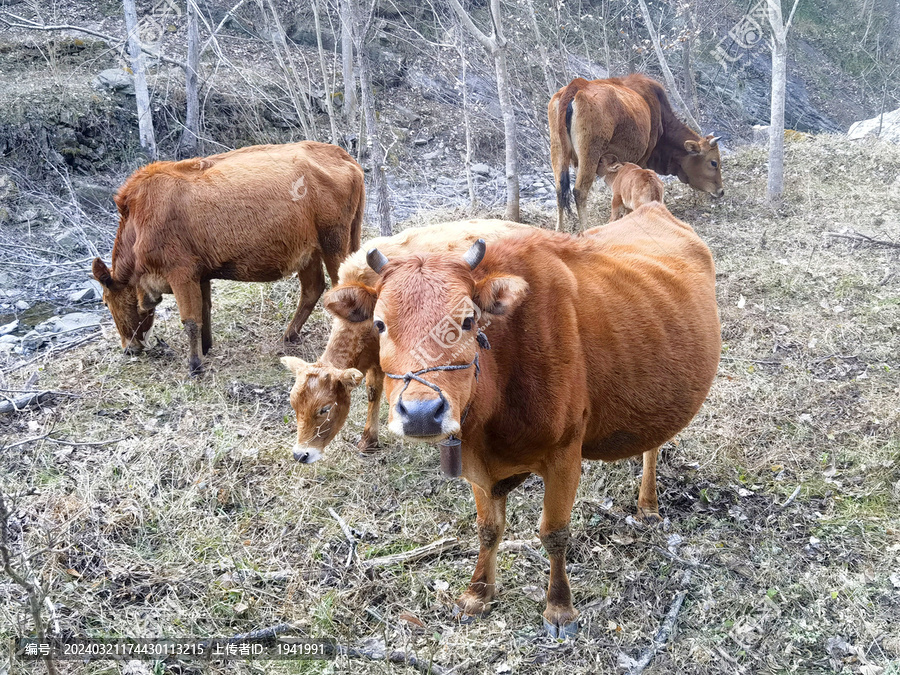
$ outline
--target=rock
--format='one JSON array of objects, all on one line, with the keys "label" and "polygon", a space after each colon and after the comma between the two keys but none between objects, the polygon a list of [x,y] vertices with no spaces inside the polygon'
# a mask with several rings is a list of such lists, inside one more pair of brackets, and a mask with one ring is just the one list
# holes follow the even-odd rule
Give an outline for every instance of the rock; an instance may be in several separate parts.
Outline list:
[{"label": "rock", "polygon": [[30,304],[26,301],[20,300],[15,303],[15,308],[20,311],[24,311],[30,309]]},{"label": "rock", "polygon": [[0,327],[0,337],[5,336],[14,331],[18,328],[19,324],[19,320],[15,320]]},{"label": "rock", "polygon": [[47,342],[47,338],[35,330],[34,329],[21,338],[21,347],[24,352],[28,352],[35,351]]},{"label": "rock", "polygon": [[96,89],[108,89],[130,95],[134,95],[135,93],[133,76],[120,68],[112,68],[101,71],[92,82],[92,86]]},{"label": "rock", "polygon": [[[82,178],[72,178],[73,189],[80,201],[105,208],[110,207],[113,195],[115,194],[115,189],[111,187]],[[101,144],[94,150],[98,155],[102,156],[106,151],[105,147]]]},{"label": "rock", "polygon": [[36,326],[35,330],[41,333],[58,333],[71,331],[93,327],[100,324],[100,316],[96,314],[84,312],[75,312],[64,315],[53,317]]},{"label": "rock", "polygon": [[98,298],[93,287],[88,287],[71,293],[68,297],[69,302],[76,303],[91,301],[99,299]]},{"label": "rock", "polygon": [[5,272],[0,272],[0,288],[8,288],[12,287],[15,283],[11,275]]},{"label": "rock", "polygon": [[80,251],[84,250],[83,238],[80,232],[79,232],[73,228],[64,231],[55,237],[56,242],[62,247],[68,251]]},{"label": "rock", "polygon": [[752,125],[752,144],[767,145],[768,143],[769,125],[758,125]]},{"label": "rock", "polygon": [[423,155],[423,160],[434,160],[439,158],[443,154],[441,150],[437,150],[430,152]]},{"label": "rock", "polygon": [[[877,135],[881,139],[896,143],[900,143],[900,107],[898,109],[870,119],[854,122],[849,129],[847,135],[850,140],[857,140],[869,135]],[[879,125],[881,130],[879,135]]]},{"label": "rock", "polygon": [[425,137],[421,137],[420,138],[416,138],[413,142],[415,146],[420,147],[426,145],[430,142],[431,138]]},{"label": "rock", "polygon": [[8,174],[0,174],[0,200],[9,200],[15,198],[18,194],[18,188],[12,179]]},{"label": "rock", "polygon": [[474,174],[485,176],[489,176],[491,171],[489,165],[482,163],[476,163],[471,166],[471,169]]}]

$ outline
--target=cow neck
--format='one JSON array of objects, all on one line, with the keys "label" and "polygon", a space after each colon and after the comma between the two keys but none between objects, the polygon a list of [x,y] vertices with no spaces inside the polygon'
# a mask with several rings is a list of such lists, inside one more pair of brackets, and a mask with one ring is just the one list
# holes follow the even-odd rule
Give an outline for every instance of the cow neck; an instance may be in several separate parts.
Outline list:
[{"label": "cow neck", "polygon": [[135,270],[135,256],[134,247],[136,236],[133,225],[126,219],[121,225],[113,246],[111,258],[111,273],[114,280],[123,283],[129,283]]}]

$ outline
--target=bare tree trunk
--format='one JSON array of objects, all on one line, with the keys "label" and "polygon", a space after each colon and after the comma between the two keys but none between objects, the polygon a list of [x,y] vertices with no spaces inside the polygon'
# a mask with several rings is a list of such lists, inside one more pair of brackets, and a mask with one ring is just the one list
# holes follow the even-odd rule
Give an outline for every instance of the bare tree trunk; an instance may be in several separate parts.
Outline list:
[{"label": "bare tree trunk", "polygon": [[346,24],[342,23],[341,39],[342,49],[342,65],[344,86],[343,95],[343,109],[348,129],[353,130],[357,107],[356,79],[354,71],[353,46],[352,32]]},{"label": "bare tree trunk", "polygon": [[346,8],[342,20],[346,19],[345,24],[351,27],[354,47],[357,55],[357,66],[359,73],[362,109],[366,128],[365,139],[371,165],[372,191],[375,196],[375,205],[379,221],[379,231],[382,236],[390,236],[392,232],[392,220],[390,198],[387,182],[385,151],[380,141],[370,76],[371,68],[366,42],[369,27],[363,18],[357,0],[343,0],[343,4]]},{"label": "bare tree trunk", "polygon": [[540,32],[533,4],[533,0],[525,0],[526,8],[535,38],[546,86],[549,94],[552,98],[557,89],[550,70],[550,63],[547,51],[544,45]]},{"label": "bare tree trunk", "polygon": [[[316,136],[312,121],[312,115],[307,94],[297,74],[297,70],[291,56],[282,24],[273,0],[267,0],[274,25],[271,34],[274,55],[284,75],[286,86],[291,97],[292,104],[300,122],[304,137],[311,140],[316,140]],[[266,11],[262,0],[258,0],[261,14],[266,17]]]},{"label": "bare tree trunk", "polygon": [[517,143],[515,117],[507,69],[506,58],[507,42],[502,33],[500,6],[500,0],[491,0],[491,15],[493,27],[492,35],[488,36],[477,28],[458,0],[450,0],[451,5],[465,27],[494,58],[498,95],[504,127],[506,154],[507,205],[505,219],[518,222],[520,218],[519,197],[519,185],[517,165]]},{"label": "bare tree trunk", "polygon": [[768,16],[772,30],[772,73],[768,168],[767,191],[767,199],[771,202],[777,201],[783,193],[784,165],[784,119],[787,55],[786,38],[799,0],[795,0],[787,22],[783,23],[781,5],[781,0],[768,0]]},{"label": "bare tree trunk", "polygon": [[693,128],[699,133],[702,130],[699,124],[692,114],[690,109],[684,101],[678,89],[673,75],[669,67],[662,49],[660,41],[647,6],[645,0],[638,0],[642,13],[645,22],[665,79],[668,89],[676,105],[685,116]]},{"label": "bare tree trunk", "polygon": [[199,122],[200,112],[198,78],[200,44],[199,46],[198,9],[195,0],[187,0],[188,24],[187,60],[185,70],[186,115],[185,122],[185,127],[182,133],[177,154],[181,158],[197,156],[197,149],[199,133]]},{"label": "bare tree trunk", "polygon": [[466,147],[465,153],[463,157],[469,194],[470,208],[474,209],[476,205],[476,198],[474,180],[471,165],[473,142],[472,138],[468,99],[467,70],[467,59],[463,31],[460,26],[457,38],[457,50],[460,56],[461,63],[463,116],[464,120]]},{"label": "bare tree trunk", "polygon": [[155,161],[158,157],[150,103],[150,98],[143,66],[142,56],[135,0],[123,0],[124,14],[135,87],[140,143],[147,153],[151,161]]},{"label": "bare tree trunk", "polygon": [[338,136],[335,121],[332,96],[333,92],[330,85],[325,63],[325,57],[320,26],[318,6],[318,0],[311,0],[311,5],[313,13],[319,58],[322,77],[326,100],[326,109],[330,123],[331,139],[332,144],[338,145]]}]

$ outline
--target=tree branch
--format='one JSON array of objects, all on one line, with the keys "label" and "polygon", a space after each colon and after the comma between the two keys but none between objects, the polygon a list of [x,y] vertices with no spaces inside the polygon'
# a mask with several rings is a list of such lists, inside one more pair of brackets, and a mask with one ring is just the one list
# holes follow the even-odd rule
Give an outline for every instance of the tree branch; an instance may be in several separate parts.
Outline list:
[{"label": "tree branch", "polygon": [[459,17],[461,22],[472,35],[483,45],[485,49],[492,53],[498,48],[498,42],[484,33],[476,26],[467,12],[463,8],[458,0],[449,0],[450,4]]}]

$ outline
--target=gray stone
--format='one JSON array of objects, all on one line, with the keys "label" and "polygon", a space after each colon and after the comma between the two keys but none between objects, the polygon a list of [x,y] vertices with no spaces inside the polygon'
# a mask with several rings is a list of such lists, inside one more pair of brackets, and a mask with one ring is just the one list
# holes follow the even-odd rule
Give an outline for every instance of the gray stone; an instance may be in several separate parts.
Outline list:
[{"label": "gray stone", "polygon": [[439,158],[443,154],[441,150],[431,151],[422,156],[424,160],[434,160]]},{"label": "gray stone", "polygon": [[134,95],[135,93],[133,76],[120,68],[112,68],[101,71],[92,82],[92,86],[97,89],[108,89],[121,92],[130,95]]},{"label": "gray stone", "polygon": [[84,249],[83,237],[79,231],[73,228],[64,231],[55,237],[56,242],[67,251],[79,251]]},{"label": "gray stone", "polygon": [[490,175],[491,171],[490,167],[486,164],[482,163],[476,163],[471,166],[471,171],[475,174],[486,176]]},{"label": "gray stone", "polygon": [[0,200],[7,200],[15,198],[18,194],[18,188],[12,178],[7,174],[0,174]]},{"label": "gray stone", "polygon": [[23,351],[28,352],[33,351],[37,349],[47,342],[47,337],[34,330],[27,333],[21,340],[21,344]]},{"label": "gray stone", "polygon": [[759,145],[768,145],[769,125],[753,125],[752,130],[752,143]]},{"label": "gray stone", "polygon": [[14,331],[18,328],[19,324],[19,320],[15,320],[0,327],[0,336],[5,336]]},{"label": "gray stone", "polygon": [[429,143],[431,139],[430,137],[421,137],[420,138],[416,138],[413,142],[415,146],[420,147],[425,145]]},{"label": "gray stone", "polygon": [[22,300],[20,300],[15,303],[15,308],[20,311],[24,311],[30,308],[30,304],[26,301]]},{"label": "gray stone", "polygon": [[90,301],[98,299],[93,288],[91,286],[71,293],[68,297],[69,302],[77,303]]},{"label": "gray stone", "polygon": [[0,272],[0,288],[9,288],[14,285],[14,281],[12,277],[8,273],[4,272]]},{"label": "gray stone", "polygon": [[851,125],[847,135],[850,140],[855,140],[863,138],[868,135],[878,136],[881,139],[896,143],[900,143],[900,109],[898,109],[870,119],[855,122]]},{"label": "gray stone", "polygon": [[100,315],[86,312],[75,312],[69,314],[53,317],[35,327],[37,332],[44,333],[58,333],[71,331],[93,327],[100,324]]}]

